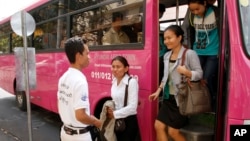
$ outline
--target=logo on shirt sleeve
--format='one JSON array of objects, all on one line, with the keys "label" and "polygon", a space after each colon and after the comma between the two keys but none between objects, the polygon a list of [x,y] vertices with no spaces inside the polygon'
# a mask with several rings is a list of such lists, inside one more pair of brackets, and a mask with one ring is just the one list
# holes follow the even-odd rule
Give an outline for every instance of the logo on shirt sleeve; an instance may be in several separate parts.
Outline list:
[{"label": "logo on shirt sleeve", "polygon": [[81,99],[82,101],[86,101],[87,100],[87,96],[86,95],[82,95]]}]

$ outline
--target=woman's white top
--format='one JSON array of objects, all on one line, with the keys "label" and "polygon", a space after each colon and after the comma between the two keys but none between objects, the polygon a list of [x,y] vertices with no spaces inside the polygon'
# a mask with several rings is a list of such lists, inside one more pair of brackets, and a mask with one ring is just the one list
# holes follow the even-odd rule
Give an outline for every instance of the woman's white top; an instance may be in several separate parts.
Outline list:
[{"label": "woman's white top", "polygon": [[113,100],[115,103],[115,111],[113,112],[115,119],[123,118],[127,117],[131,115],[135,115],[137,114],[138,98],[138,92],[139,88],[137,80],[133,78],[130,79],[128,89],[128,93],[127,106],[124,107],[125,89],[125,88],[128,83],[129,75],[126,74],[122,79],[118,86],[117,84],[117,80],[115,77],[112,83],[111,92],[111,96]]}]

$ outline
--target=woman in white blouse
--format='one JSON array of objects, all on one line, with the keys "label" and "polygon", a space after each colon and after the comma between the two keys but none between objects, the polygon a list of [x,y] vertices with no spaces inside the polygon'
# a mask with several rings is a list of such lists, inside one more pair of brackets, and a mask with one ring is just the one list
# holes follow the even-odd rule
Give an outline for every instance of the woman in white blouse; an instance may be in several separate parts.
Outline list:
[{"label": "woman in white blouse", "polygon": [[[111,70],[114,77],[114,79],[112,83],[111,92],[111,96],[113,100],[115,103],[115,110],[111,109],[108,109],[108,117],[117,119],[121,118],[125,118],[126,127],[125,131],[117,133],[116,132],[117,140],[118,141],[131,141],[135,140],[137,135],[139,132],[137,117],[138,93],[138,83],[136,79],[132,78],[129,80],[130,77],[128,72],[129,70],[129,65],[126,59],[122,56],[117,56],[111,61],[112,66]],[[128,86],[128,93],[127,104],[124,108],[125,88],[127,84]]]}]

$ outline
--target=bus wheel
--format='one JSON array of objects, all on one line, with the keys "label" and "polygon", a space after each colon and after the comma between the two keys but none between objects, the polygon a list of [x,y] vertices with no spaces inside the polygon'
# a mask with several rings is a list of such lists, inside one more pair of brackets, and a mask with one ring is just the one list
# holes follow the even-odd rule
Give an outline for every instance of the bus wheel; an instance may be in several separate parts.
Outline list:
[{"label": "bus wheel", "polygon": [[17,106],[20,110],[24,111],[28,110],[27,109],[26,105],[27,107],[26,95],[24,91],[16,91],[15,96],[16,94],[16,100]]}]

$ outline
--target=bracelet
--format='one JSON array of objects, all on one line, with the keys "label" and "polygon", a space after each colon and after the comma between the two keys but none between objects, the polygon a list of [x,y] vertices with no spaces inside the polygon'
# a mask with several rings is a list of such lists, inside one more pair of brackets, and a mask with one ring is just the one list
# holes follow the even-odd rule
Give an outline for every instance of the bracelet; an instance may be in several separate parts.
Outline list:
[{"label": "bracelet", "polygon": [[163,88],[159,86],[158,89],[159,87],[162,91]]}]

